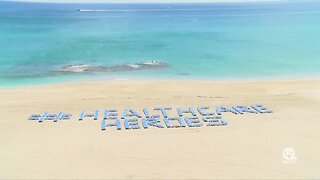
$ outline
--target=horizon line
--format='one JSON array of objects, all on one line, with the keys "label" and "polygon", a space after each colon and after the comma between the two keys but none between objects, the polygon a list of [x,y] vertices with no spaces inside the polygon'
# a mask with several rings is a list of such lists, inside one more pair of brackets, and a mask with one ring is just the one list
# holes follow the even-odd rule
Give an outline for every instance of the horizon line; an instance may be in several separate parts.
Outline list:
[{"label": "horizon line", "polygon": [[142,2],[144,1],[129,2],[109,1],[110,2],[96,1],[59,1],[61,0],[55,1],[50,1],[44,0],[46,1],[38,0],[4,0],[1,2],[8,2],[27,3],[37,3],[56,4],[60,3],[63,4],[194,4],[213,3],[258,3],[277,2],[289,2],[293,0],[229,0],[223,1],[219,0],[209,1],[203,1],[197,2],[191,1],[171,2],[173,1],[158,2],[152,1],[154,2]]}]

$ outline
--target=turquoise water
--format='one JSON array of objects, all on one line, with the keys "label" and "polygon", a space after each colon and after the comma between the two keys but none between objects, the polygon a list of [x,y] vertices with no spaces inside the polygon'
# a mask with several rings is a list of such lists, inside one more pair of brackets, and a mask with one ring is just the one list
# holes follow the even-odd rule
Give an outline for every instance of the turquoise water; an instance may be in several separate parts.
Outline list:
[{"label": "turquoise water", "polygon": [[[299,2],[211,4],[51,4],[0,2],[0,86],[4,87],[37,84],[75,80],[130,78],[199,79],[252,78],[294,77],[318,76],[320,71],[320,2]],[[102,66],[112,66],[143,62],[150,60],[164,61],[168,66],[157,69],[147,69],[136,71],[69,73],[55,72],[62,66],[72,64],[86,64]],[[102,12],[80,12],[76,9],[107,10]]]}]

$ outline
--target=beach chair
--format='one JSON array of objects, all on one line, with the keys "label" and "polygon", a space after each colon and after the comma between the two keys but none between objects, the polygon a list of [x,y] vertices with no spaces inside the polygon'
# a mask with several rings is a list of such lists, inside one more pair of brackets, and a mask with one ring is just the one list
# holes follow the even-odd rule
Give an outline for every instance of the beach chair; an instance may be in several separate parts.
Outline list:
[{"label": "beach chair", "polygon": [[217,114],[220,115],[221,115],[222,112],[230,112],[236,114],[238,114],[238,112],[233,109],[225,108],[227,107],[218,106],[216,109]]},{"label": "beach chair", "polygon": [[94,120],[98,120],[99,112],[99,110],[96,110],[94,116]]},{"label": "beach chair", "polygon": [[186,117],[184,118],[187,123],[188,126],[191,127],[201,127],[202,125],[200,122],[199,118],[198,117],[194,117],[190,118],[188,117]]},{"label": "beach chair", "polygon": [[121,130],[121,127],[120,120],[116,119],[116,122],[117,130]]},{"label": "beach chair", "polygon": [[231,107],[236,111],[241,114],[248,113],[257,113],[259,112],[255,110],[245,106],[240,106],[239,105]]},{"label": "beach chair", "polygon": [[146,118],[150,118],[150,115],[148,110],[146,109],[148,108],[143,108],[143,113],[144,113]]},{"label": "beach chair", "polygon": [[85,115],[84,111],[82,111],[79,118],[79,121],[82,121],[84,119]]},{"label": "beach chair", "polygon": [[102,119],[101,126],[102,131],[105,131],[107,126],[105,118],[103,121]]},{"label": "beach chair", "polygon": [[42,116],[38,114],[33,114],[27,119],[30,120],[40,120],[38,119]]},{"label": "beach chair", "polygon": [[251,107],[260,113],[273,113],[273,111],[267,108],[260,104],[254,104],[256,105],[252,105]]},{"label": "beach chair", "polygon": [[62,116],[64,114],[61,112],[57,114],[54,118],[54,122],[58,122],[58,119],[59,121]]},{"label": "beach chair", "polygon": [[197,109],[201,116],[211,116],[216,114],[213,112],[204,112],[204,110],[208,110],[209,108],[209,106],[199,106]]},{"label": "beach chair", "polygon": [[148,127],[149,126],[151,126],[159,128],[165,128],[160,124],[158,123],[160,122],[159,118],[143,118],[142,120],[143,126],[146,130]]},{"label": "beach chair", "polygon": [[178,116],[182,117],[184,113],[190,113],[193,115],[191,116],[196,116],[196,114],[195,110],[191,107],[187,110],[182,110],[179,106],[177,109]]},{"label": "beach chair", "polygon": [[70,120],[72,116],[71,114],[62,114],[60,119],[66,120]]},{"label": "beach chair", "polygon": [[47,117],[49,113],[47,112],[45,112],[39,119],[39,123],[41,123],[45,120],[46,120]]}]

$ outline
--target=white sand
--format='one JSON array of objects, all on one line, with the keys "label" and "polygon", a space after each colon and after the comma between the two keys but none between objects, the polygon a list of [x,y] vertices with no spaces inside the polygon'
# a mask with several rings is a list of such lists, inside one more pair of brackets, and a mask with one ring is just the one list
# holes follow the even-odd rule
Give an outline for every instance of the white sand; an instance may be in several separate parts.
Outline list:
[{"label": "white sand", "polygon": [[[120,179],[173,178],[177,179],[238,178],[320,178],[320,79],[307,80],[219,81],[166,81],[162,80],[134,81],[104,81],[89,83],[68,84],[0,90],[0,179],[17,178],[49,179],[68,178],[91,179],[95,178]],[[171,129],[162,129],[150,128],[146,130],[124,130],[118,131],[113,128],[109,128],[103,133],[100,128],[100,121],[86,120],[81,122],[77,120],[80,110],[93,111],[98,108],[101,112],[106,108],[116,108],[120,110],[126,107],[133,107],[141,112],[143,107],[151,108],[157,106],[187,107],[189,106],[208,105],[212,108],[219,105],[231,106],[235,104],[247,105],[260,103],[274,110],[273,114],[256,114],[234,115],[229,113],[223,115],[230,124],[226,127],[214,127]],[[72,120],[55,123],[48,121],[41,123],[26,120],[33,113],[43,113],[47,111],[52,112],[64,111],[74,115]],[[296,151],[297,163],[283,163],[282,150],[287,147],[291,147]]]}]

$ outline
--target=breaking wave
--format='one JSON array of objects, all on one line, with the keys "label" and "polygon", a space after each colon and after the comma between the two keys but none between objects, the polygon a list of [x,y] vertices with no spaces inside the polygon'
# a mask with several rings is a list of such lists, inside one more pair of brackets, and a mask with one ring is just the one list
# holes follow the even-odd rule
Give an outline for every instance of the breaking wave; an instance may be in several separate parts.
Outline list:
[{"label": "breaking wave", "polygon": [[148,61],[144,62],[130,64],[126,64],[111,66],[94,65],[86,64],[72,64],[66,65],[57,69],[56,71],[59,72],[73,73],[90,72],[108,72],[127,71],[132,71],[150,69],[154,69],[167,67],[167,63],[158,61]]}]

